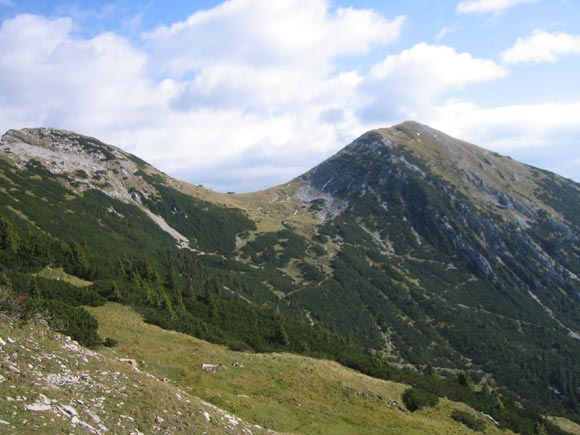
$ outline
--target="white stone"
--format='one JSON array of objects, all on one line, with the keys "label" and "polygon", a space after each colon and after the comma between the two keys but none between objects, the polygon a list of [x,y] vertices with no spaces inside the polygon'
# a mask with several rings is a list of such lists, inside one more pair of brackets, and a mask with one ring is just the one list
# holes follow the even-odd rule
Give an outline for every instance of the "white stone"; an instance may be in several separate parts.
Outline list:
[{"label": "white stone", "polygon": [[96,435],[100,434],[98,430],[87,423],[83,421],[79,421],[79,426],[84,430],[92,434]]},{"label": "white stone", "polygon": [[19,369],[16,367],[11,365],[7,365],[6,368],[14,373],[19,374],[21,373]]},{"label": "white stone", "polygon": [[86,414],[96,423],[98,424],[102,422],[101,421],[100,417],[96,414],[89,410],[85,410]]},{"label": "white stone", "polygon": [[29,411],[33,411],[37,412],[42,411],[49,411],[53,408],[49,405],[34,403],[35,404],[25,405],[25,409]]},{"label": "white stone", "polygon": [[45,405],[49,405],[51,404],[51,400],[47,398],[44,394],[39,394],[38,399],[36,403],[37,403]]},{"label": "white stone", "polygon": [[60,408],[60,410],[64,411],[63,414],[65,413],[72,417],[74,416],[78,416],[78,412],[72,406],[66,405],[62,405]]}]

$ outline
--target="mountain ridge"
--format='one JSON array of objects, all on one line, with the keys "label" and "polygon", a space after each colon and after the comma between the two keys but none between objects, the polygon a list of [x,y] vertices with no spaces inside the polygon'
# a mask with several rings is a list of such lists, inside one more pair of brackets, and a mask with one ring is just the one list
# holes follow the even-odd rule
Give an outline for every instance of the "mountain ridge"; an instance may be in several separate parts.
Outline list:
[{"label": "mountain ridge", "polygon": [[[426,370],[432,366],[445,377],[465,369],[496,387],[514,392],[532,406],[578,412],[580,373],[573,363],[580,353],[580,225],[579,184],[545,171],[531,167],[451,137],[414,121],[368,132],[325,161],[287,183],[251,194],[222,194],[175,180],[134,156],[89,137],[51,129],[12,131],[1,140],[0,212],[10,225],[24,229],[31,222],[56,240],[65,242],[66,260],[56,255],[42,260],[43,267],[56,259],[76,275],[95,278],[98,297],[138,305],[150,322],[244,348],[316,351],[312,346],[327,346],[325,352],[352,343],[394,366]],[[255,329],[247,330],[242,314],[255,317]],[[240,314],[239,318],[228,317],[227,309]],[[308,328],[319,328],[311,337]]]}]

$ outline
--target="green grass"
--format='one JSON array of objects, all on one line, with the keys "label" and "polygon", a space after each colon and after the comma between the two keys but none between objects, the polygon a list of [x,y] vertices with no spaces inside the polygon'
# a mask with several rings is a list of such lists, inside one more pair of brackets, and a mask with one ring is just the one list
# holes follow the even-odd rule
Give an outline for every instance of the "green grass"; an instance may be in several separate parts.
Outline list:
[{"label": "green grass", "polygon": [[84,280],[75,276],[68,274],[61,268],[56,268],[46,267],[37,274],[40,278],[51,279],[66,282],[74,286],[79,287],[89,287],[92,283],[92,282]]},{"label": "green grass", "polygon": [[[407,385],[374,379],[329,361],[309,358],[288,354],[261,354],[234,352],[189,336],[145,324],[137,314],[128,307],[108,303],[104,307],[88,308],[97,318],[101,326],[99,332],[103,336],[109,336],[120,342],[115,349],[101,349],[104,354],[117,357],[128,357],[144,361],[144,369],[159,377],[166,377],[186,391],[254,423],[277,430],[301,434],[376,434],[391,433],[414,434],[459,434],[470,433],[468,429],[451,419],[451,413],[456,409],[470,409],[464,405],[443,400],[434,408],[427,408],[411,414],[392,405],[392,401],[402,404],[401,396]],[[223,367],[212,374],[201,370],[202,363],[217,364]],[[488,424],[486,434],[500,433],[497,429]]]},{"label": "green grass", "polygon": [[561,417],[547,417],[550,421],[572,435],[580,435],[580,424],[577,423],[565,418]]},{"label": "green grass", "polygon": [[[71,434],[88,433],[56,410],[60,406],[71,406],[78,414],[78,418],[104,433],[115,434],[146,433],[199,434],[218,435],[226,433],[247,434],[249,429],[254,434],[267,434],[266,430],[258,429],[244,422],[239,422],[235,431],[226,430],[228,420],[224,412],[204,403],[200,399],[143,372],[134,371],[129,365],[80,348],[63,336],[33,322],[23,323],[0,313],[0,336],[8,343],[0,349],[0,356],[4,361],[0,367],[0,372],[3,376],[0,388],[0,433],[7,435],[28,435]],[[51,401],[52,410],[34,411],[26,408],[38,401],[41,394]],[[49,377],[61,376],[67,382],[48,382]],[[163,417],[163,422],[155,422],[155,416]],[[10,370],[7,366],[16,367],[20,373]],[[210,421],[205,420],[204,412],[209,415]],[[98,428],[101,423],[106,429]]]}]

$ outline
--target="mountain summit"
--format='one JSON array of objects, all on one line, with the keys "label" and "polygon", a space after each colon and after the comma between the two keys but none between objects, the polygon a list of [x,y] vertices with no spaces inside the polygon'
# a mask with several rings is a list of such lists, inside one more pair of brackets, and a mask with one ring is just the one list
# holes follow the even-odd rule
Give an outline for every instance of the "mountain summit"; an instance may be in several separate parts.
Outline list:
[{"label": "mountain summit", "polygon": [[[13,228],[38,251],[22,267],[23,244],[3,254],[9,270],[26,270],[32,273],[45,266],[63,266],[68,272],[94,282],[90,301],[113,300],[138,307],[150,322],[242,349],[316,352],[356,365],[344,349],[368,353],[392,366],[424,370],[431,368],[448,377],[462,369],[496,387],[516,394],[533,407],[578,412],[580,368],[576,363],[580,355],[580,186],[574,182],[467,143],[420,124],[407,122],[390,128],[369,131],[321,164],[286,184],[252,194],[224,195],[172,179],[133,155],[89,137],[53,129],[10,130],[0,141],[0,211],[4,224],[4,246],[10,246],[7,228]],[[17,291],[36,297],[24,283]]]}]

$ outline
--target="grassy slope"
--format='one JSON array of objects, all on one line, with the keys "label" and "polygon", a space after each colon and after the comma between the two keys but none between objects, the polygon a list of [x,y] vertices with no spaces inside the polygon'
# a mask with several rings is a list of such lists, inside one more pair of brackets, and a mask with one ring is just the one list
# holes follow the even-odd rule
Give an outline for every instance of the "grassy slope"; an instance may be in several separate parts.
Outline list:
[{"label": "grassy slope", "polygon": [[559,417],[549,417],[549,420],[556,424],[562,429],[568,432],[572,435],[580,435],[580,424],[578,424],[565,418]]},{"label": "grassy slope", "polygon": [[58,280],[61,280],[75,286],[80,287],[89,287],[92,283],[92,282],[84,280],[75,276],[68,274],[61,268],[56,268],[46,267],[37,274],[39,276],[42,278]]},{"label": "grassy slope", "polygon": [[[459,434],[472,433],[469,429],[453,421],[450,416],[454,409],[470,410],[465,405],[442,400],[436,408],[411,413],[405,412],[390,404],[393,400],[402,404],[401,395],[407,386],[401,384],[373,379],[331,362],[286,354],[255,354],[234,352],[185,335],[165,330],[143,323],[139,316],[126,307],[114,304],[108,304],[102,307],[90,309],[101,325],[100,334],[119,340],[117,348],[102,350],[108,355],[133,358],[144,361],[146,370],[159,377],[167,377],[178,386],[188,392],[236,414],[247,421],[277,430],[303,434],[366,434],[393,433],[416,434]],[[224,366],[215,373],[204,372],[200,367],[204,362]],[[486,434],[501,433],[498,429],[488,424]],[[233,362],[240,363],[243,367],[234,366]]]},{"label": "grassy slope", "polygon": [[[61,335],[31,322],[24,324],[0,313],[0,337],[7,342],[0,350],[0,432],[7,435],[91,433],[99,434],[162,433],[183,434],[187,433],[222,434],[262,434],[270,432],[246,423],[235,418],[168,383],[163,382],[145,373],[134,371],[129,365],[81,348]],[[51,408],[43,410],[26,408],[40,403]],[[74,410],[76,416],[66,413],[64,406]]]},{"label": "grassy slope", "polygon": [[283,221],[296,230],[298,234],[305,236],[312,236],[315,226],[321,222],[316,213],[304,208],[304,204],[296,198],[296,191],[301,187],[301,183],[294,181],[264,190],[250,193],[238,194],[226,194],[213,191],[171,178],[166,178],[166,182],[171,186],[184,193],[192,196],[218,205],[240,209],[251,219],[256,222],[257,232],[264,232],[277,231],[285,228]]}]

